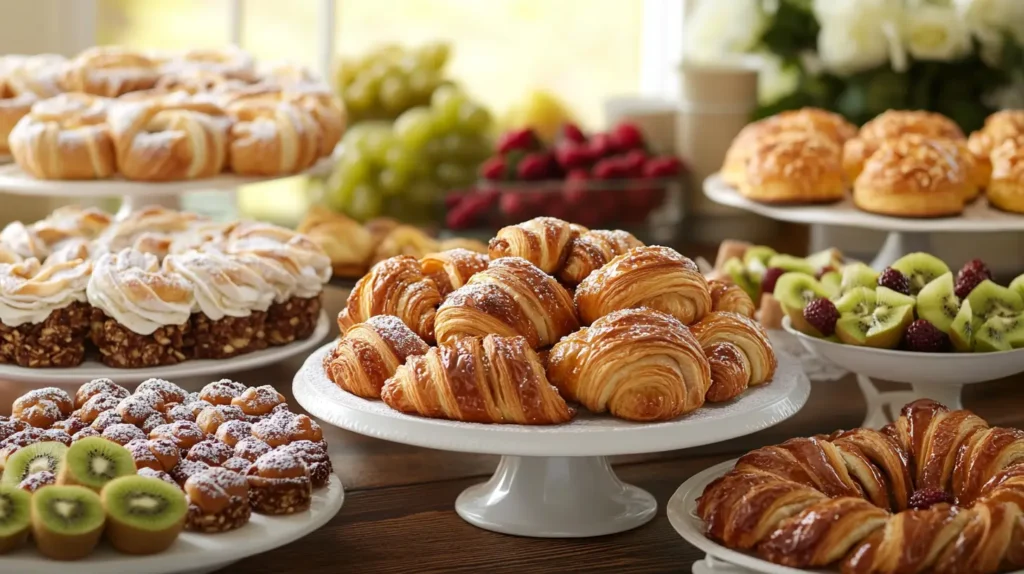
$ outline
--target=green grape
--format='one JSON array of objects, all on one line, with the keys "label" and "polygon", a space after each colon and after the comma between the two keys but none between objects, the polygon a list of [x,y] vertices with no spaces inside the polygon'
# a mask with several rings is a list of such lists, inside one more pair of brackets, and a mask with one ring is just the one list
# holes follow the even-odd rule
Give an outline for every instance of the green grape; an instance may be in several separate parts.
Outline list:
[{"label": "green grape", "polygon": [[475,180],[475,171],[457,163],[442,162],[437,165],[435,169],[435,178],[440,184],[446,188],[454,188],[468,185]]},{"label": "green grape", "polygon": [[466,96],[459,88],[451,84],[447,84],[439,87],[433,92],[431,99],[431,107],[442,113],[446,111],[457,112],[458,108],[466,101]]},{"label": "green grape", "polygon": [[337,78],[338,84],[342,89],[352,83],[358,75],[359,71],[359,67],[355,61],[348,59],[342,59],[338,65],[337,70]]},{"label": "green grape", "polygon": [[363,182],[354,187],[347,202],[345,212],[350,216],[361,221],[365,221],[377,217],[382,213],[383,207],[383,198],[380,192],[367,182]]},{"label": "green grape", "polygon": [[382,192],[387,195],[398,195],[406,189],[409,181],[409,172],[388,168],[384,168],[378,174],[377,179],[378,185]]},{"label": "green grape", "polygon": [[435,137],[427,141],[422,148],[422,154],[429,160],[435,162],[445,159],[445,151],[443,143],[443,137]]},{"label": "green grape", "polygon": [[387,111],[394,114],[400,113],[408,109],[413,99],[413,94],[403,75],[392,73],[382,80],[379,91],[379,98],[383,108]]},{"label": "green grape", "polygon": [[395,135],[410,149],[418,150],[434,135],[436,127],[436,119],[429,108],[420,108],[409,109],[396,119],[394,126]]},{"label": "green grape", "polygon": [[416,52],[417,58],[422,62],[425,67],[435,70],[441,70],[446,64],[450,55],[450,47],[448,43],[444,42],[431,42],[420,47]]},{"label": "green grape", "polygon": [[478,134],[451,133],[441,138],[443,152],[441,157],[450,161],[471,163],[480,161],[492,155],[492,147],[486,138]]},{"label": "green grape", "polygon": [[417,203],[423,205],[428,205],[439,200],[443,194],[443,188],[429,179],[419,179],[410,183],[406,189],[404,198],[411,202]]},{"label": "green grape", "polygon": [[459,123],[462,129],[469,132],[485,132],[490,128],[492,119],[490,114],[486,109],[481,106],[465,100],[458,110],[458,115]]},{"label": "green grape", "polygon": [[427,105],[430,101],[432,95],[439,86],[441,79],[437,72],[430,70],[420,68],[410,72],[407,79],[410,90],[413,94],[418,105]]},{"label": "green grape", "polygon": [[374,86],[364,80],[360,77],[347,86],[343,93],[343,99],[347,109],[355,115],[367,111],[373,106],[376,99],[376,90]]},{"label": "green grape", "polygon": [[410,173],[414,171],[419,158],[416,154],[409,151],[401,145],[394,145],[387,150],[384,157],[384,163],[388,168],[405,172]]}]

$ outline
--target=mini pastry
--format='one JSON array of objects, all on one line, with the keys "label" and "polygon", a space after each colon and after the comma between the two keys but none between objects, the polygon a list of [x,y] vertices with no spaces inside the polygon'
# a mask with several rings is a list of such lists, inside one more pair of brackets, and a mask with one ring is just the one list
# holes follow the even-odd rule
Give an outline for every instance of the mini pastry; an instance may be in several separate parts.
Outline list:
[{"label": "mini pastry", "polygon": [[157,412],[148,417],[143,422],[140,426],[141,430],[148,435],[153,430],[160,426],[167,424],[173,421],[164,415],[163,413]]},{"label": "mini pastry", "polygon": [[370,261],[371,266],[387,259],[401,255],[411,256],[418,259],[430,253],[441,251],[439,242],[419,228],[409,225],[396,225],[386,231],[379,240]]},{"label": "mini pastry", "polygon": [[285,402],[285,398],[273,387],[269,385],[264,385],[259,387],[252,387],[247,389],[243,393],[232,400],[231,404],[241,410],[245,415],[256,416],[268,414],[276,406]]},{"label": "mini pastry", "polygon": [[980,187],[988,187],[992,170],[991,153],[1006,140],[1024,136],[1024,110],[1000,110],[990,115],[986,120],[982,129],[971,133],[967,141],[968,148],[974,157],[981,175]]},{"label": "mini pastry", "polygon": [[122,417],[116,409],[115,409],[102,412],[94,419],[90,426],[101,433],[108,427],[112,425],[125,423]]},{"label": "mini pastry", "polygon": [[159,479],[180,489],[181,487],[168,472],[157,470],[147,467],[143,467],[138,470],[138,476],[143,476],[151,478]]},{"label": "mini pastry", "polygon": [[96,208],[72,205],[57,208],[45,218],[31,225],[31,230],[52,250],[56,249],[72,240],[79,239],[89,241],[95,239],[111,224],[112,218],[109,214]]},{"label": "mini pastry", "polygon": [[108,46],[97,46],[84,51],[68,62],[60,81],[63,90],[69,92],[80,92],[110,97],[115,97],[125,93],[152,88],[159,79],[159,72],[156,62],[139,53],[124,48]]},{"label": "mini pastry", "polygon": [[724,311],[733,312],[748,317],[753,318],[755,313],[755,307],[753,301],[750,297],[743,289],[732,283],[716,280],[709,280],[708,283],[711,296],[712,306],[711,311]]},{"label": "mini pastry", "polygon": [[243,393],[248,387],[241,383],[232,381],[228,379],[224,379],[208,384],[202,388],[199,394],[199,398],[204,401],[213,405],[230,405],[233,399]]},{"label": "mini pastry", "polygon": [[163,401],[160,396],[152,393],[138,393],[138,392],[120,401],[116,409],[124,422],[134,425],[141,425],[154,414],[158,414],[159,411],[164,405]]},{"label": "mini pastry", "polygon": [[263,176],[279,176],[299,173],[313,165],[320,156],[322,130],[312,113],[298,104],[288,101],[273,102],[243,101],[228,104],[227,111],[235,122],[231,129],[229,149],[229,159],[231,170],[240,175]]},{"label": "mini pastry", "polygon": [[235,445],[234,457],[242,458],[251,462],[255,462],[259,457],[273,450],[271,446],[254,436],[241,438]]},{"label": "mini pastry", "polygon": [[101,435],[104,438],[122,446],[124,446],[135,440],[146,440],[147,434],[133,424],[122,423],[112,425],[104,429]]},{"label": "mini pastry", "polygon": [[250,489],[246,478],[226,469],[218,468],[210,468],[190,476],[183,486],[189,502],[189,506],[185,526],[190,531],[209,533],[223,532],[236,529],[248,523],[251,513],[249,501]]},{"label": "mini pastry", "polygon": [[125,446],[132,455],[137,469],[149,468],[154,470],[167,472],[175,468],[181,459],[181,451],[175,442],[169,439],[140,439],[129,442]]},{"label": "mini pastry", "polygon": [[8,137],[17,122],[30,112],[32,106],[39,98],[36,94],[28,91],[19,93],[9,80],[9,75],[21,62],[8,56],[0,59],[0,153],[8,154],[10,150],[8,146]]},{"label": "mini pastry", "polygon": [[944,144],[916,135],[911,135],[883,143],[864,165],[864,169],[854,183],[853,199],[858,208],[873,213],[901,217],[941,217],[957,215],[963,211],[967,173]]},{"label": "mini pastry", "polygon": [[75,433],[72,437],[72,442],[76,442],[85,438],[96,436],[101,436],[101,432],[95,429],[90,426],[88,426]]},{"label": "mini pastry", "polygon": [[196,416],[188,406],[181,404],[172,404],[166,406],[165,416],[168,422],[183,421],[196,422]]},{"label": "mini pastry", "polygon": [[97,248],[94,257],[98,258],[107,253],[117,253],[129,247],[144,253],[151,253],[161,259],[169,250],[174,236],[186,233],[204,219],[195,214],[181,212],[158,206],[149,206],[132,212],[126,217],[115,222],[96,239]]},{"label": "mini pastry", "polygon": [[97,395],[104,394],[112,396],[118,399],[123,399],[131,394],[127,389],[114,383],[111,379],[101,378],[89,382],[82,385],[76,392],[74,400],[74,406],[80,410],[90,398]]},{"label": "mini pastry", "polygon": [[843,166],[848,182],[856,181],[865,163],[881,146],[887,140],[896,139],[909,134],[917,134],[931,139],[964,140],[964,134],[956,123],[941,114],[924,111],[888,110],[863,125],[856,137],[846,142],[843,149]]},{"label": "mini pastry", "polygon": [[279,448],[303,461],[309,469],[312,487],[316,489],[324,487],[329,483],[331,474],[333,470],[331,461],[325,448],[320,443],[307,440],[299,440]]},{"label": "mini pastry", "polygon": [[323,439],[322,429],[312,418],[305,414],[292,415],[287,417],[287,424],[283,425],[287,433],[287,438],[290,443],[301,441],[308,441],[320,444]]},{"label": "mini pastry", "polygon": [[201,430],[197,424],[184,421],[178,421],[160,426],[149,433],[149,439],[166,439],[171,441],[182,451],[186,453],[193,446],[206,438],[206,434]]},{"label": "mini pastry", "polygon": [[168,473],[177,484],[183,488],[188,479],[193,475],[203,472],[211,468],[210,466],[205,463],[197,461],[193,461],[182,458],[179,463],[172,469]]},{"label": "mini pastry", "polygon": [[50,252],[50,246],[31,228],[19,221],[14,221],[5,226],[0,233],[0,245],[16,256],[10,263],[19,263],[30,258],[35,258],[41,262],[46,260]]},{"label": "mini pastry", "polygon": [[[135,393],[138,394],[152,393],[159,397],[162,405],[167,405],[175,403],[182,403],[186,398],[188,393],[179,386],[171,382],[162,379],[152,378],[143,382],[136,388]],[[157,410],[164,410],[163,407]]]},{"label": "mini pastry", "polygon": [[249,422],[238,420],[229,420],[220,424],[215,434],[216,438],[221,442],[234,449],[238,442],[244,439],[252,436],[252,426]]},{"label": "mini pastry", "polygon": [[338,324],[343,332],[353,325],[363,322],[374,316],[389,315],[397,317],[427,343],[434,342],[436,309],[442,298],[435,282],[424,274],[419,262],[413,256],[401,255],[379,262],[363,277],[358,281],[348,297],[346,307],[338,316]]},{"label": "mini pastry", "polygon": [[36,103],[29,114],[22,118],[14,128],[8,139],[12,155],[20,168],[32,176],[40,179],[81,180],[109,178],[115,172],[116,166],[113,141],[106,123],[109,101],[80,93],[60,94],[62,95]]},{"label": "mini pastry", "polygon": [[61,418],[71,415],[74,409],[74,402],[70,395],[62,389],[55,387],[46,387],[33,390],[17,398],[12,405],[12,418],[20,418],[16,416],[26,408],[44,400],[53,402],[57,407],[60,413]]},{"label": "mini pastry", "polygon": [[990,183],[986,192],[989,202],[1001,210],[1018,213],[1024,213],[1024,135],[1006,140],[994,149],[991,155],[992,170]]},{"label": "mini pastry", "polygon": [[520,257],[532,263],[546,273],[553,274],[561,268],[569,254],[570,244],[573,240],[587,230],[581,226],[551,217],[539,217],[516,225],[502,228],[489,243],[489,256],[493,261],[502,257]]},{"label": "mini pastry", "polygon": [[302,460],[285,451],[275,450],[258,458],[246,474],[249,486],[250,503],[254,511],[263,514],[276,515],[291,514],[308,510],[312,501],[312,487],[309,469]]},{"label": "mini pastry", "polygon": [[758,142],[747,161],[744,180],[739,187],[740,193],[748,199],[765,203],[827,203],[841,200],[845,194],[840,150],[833,142],[813,132],[799,134],[791,133],[764,139]]},{"label": "mini pastry", "polygon": [[330,380],[346,391],[365,398],[378,398],[385,382],[409,356],[422,355],[428,351],[428,345],[400,320],[396,317],[388,315],[378,315],[348,329],[330,354],[324,357],[324,368]]},{"label": "mini pastry", "polygon": [[205,408],[196,416],[196,425],[206,434],[212,434],[216,433],[220,425],[227,421],[236,420],[244,420],[245,416],[244,412],[236,406],[230,405],[218,405]]},{"label": "mini pastry", "polygon": [[698,322],[691,326],[691,330],[708,359],[711,371],[711,384],[706,397],[709,402],[722,402],[739,396],[749,387],[763,384],[771,380],[777,367],[777,359],[767,334],[762,326],[747,316],[725,311],[717,311],[708,314]]},{"label": "mini pastry", "polygon": [[558,278],[567,285],[576,286],[594,271],[601,268],[615,257],[644,244],[629,233],[621,230],[592,230],[584,233],[571,242],[567,259],[558,272]]},{"label": "mini pastry", "polygon": [[442,298],[466,284],[471,277],[487,268],[489,260],[488,255],[459,248],[425,255],[420,260],[421,267],[423,274],[432,279],[440,292]]},{"label": "mini pastry", "polygon": [[252,428],[252,432],[253,436],[273,448],[285,445],[290,442],[289,432],[287,427],[287,423],[273,418],[268,418],[253,423]]},{"label": "mini pastry", "polygon": [[215,439],[207,439],[196,444],[190,448],[186,457],[187,460],[203,462],[213,467],[221,465],[233,455],[233,448]]},{"label": "mini pastry", "polygon": [[322,206],[312,206],[297,231],[305,235],[322,249],[330,259],[334,277],[359,278],[366,272],[376,243],[367,229],[360,223],[344,215]]},{"label": "mini pastry", "polygon": [[72,416],[63,420],[57,421],[52,425],[51,430],[61,430],[69,435],[73,435],[78,432],[88,427],[88,423],[87,423],[76,416]]},{"label": "mini pastry", "polygon": [[79,409],[75,411],[76,416],[84,422],[90,424],[98,418],[102,413],[116,409],[122,399],[114,395],[104,393],[100,393],[90,397]]},{"label": "mini pastry", "polygon": [[224,462],[221,467],[243,476],[246,474],[253,463],[245,459],[238,457],[232,457]]}]

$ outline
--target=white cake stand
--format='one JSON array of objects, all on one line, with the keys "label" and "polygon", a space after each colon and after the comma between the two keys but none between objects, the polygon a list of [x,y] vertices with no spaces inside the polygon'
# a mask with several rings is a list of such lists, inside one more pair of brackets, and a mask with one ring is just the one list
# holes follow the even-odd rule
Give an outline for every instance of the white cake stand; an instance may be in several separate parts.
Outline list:
[{"label": "white cake stand", "polygon": [[6,364],[0,366],[0,385],[10,382],[20,385],[45,386],[80,385],[96,378],[108,378],[122,385],[136,384],[151,378],[170,380],[201,376],[212,379],[216,375],[248,370],[277,363],[294,356],[303,355],[323,341],[331,328],[326,312],[322,310],[313,334],[309,338],[286,345],[273,347],[226,359],[208,359],[187,361],[174,365],[135,369],[124,369],[109,367],[96,360],[88,360],[78,367],[35,369]]},{"label": "white cake stand", "polygon": [[965,209],[961,216],[944,218],[916,219],[881,216],[859,210],[848,196],[839,203],[822,205],[792,206],[763,204],[748,199],[723,181],[717,173],[704,180],[704,194],[716,203],[752,212],[775,220],[814,225],[830,225],[879,230],[888,232],[885,243],[870,265],[875,269],[883,269],[905,254],[919,251],[930,252],[929,233],[1000,232],[1024,230],[1024,216],[1003,212],[992,207],[983,198],[975,201]]},{"label": "white cake stand", "polygon": [[[792,327],[787,316],[783,321],[783,328],[797,338],[810,352],[854,373],[867,402],[868,412],[862,427],[878,429],[898,417],[902,405],[921,398],[930,398],[954,409],[962,409],[961,394],[963,386],[999,379],[1024,372],[1024,349],[987,353],[924,353],[863,347],[833,342],[806,335]],[[912,391],[880,392],[871,379],[891,381],[910,384]]]},{"label": "white cake stand", "polygon": [[229,532],[214,534],[184,532],[166,552],[148,556],[132,556],[120,553],[104,543],[88,558],[72,562],[53,561],[42,556],[32,547],[31,540],[27,546],[13,553],[0,556],[0,572],[31,572],[35,574],[65,574],[69,572],[162,574],[187,572],[196,574],[216,571],[242,559],[288,544],[313,532],[325,524],[338,513],[344,503],[344,490],[338,477],[332,475],[328,486],[313,492],[313,501],[309,511],[285,516],[269,516],[254,513],[246,526]]},{"label": "white cake stand", "polygon": [[321,360],[334,347],[332,342],[313,353],[294,379],[293,390],[296,399],[308,412],[329,423],[358,433],[395,442],[442,450],[503,455],[492,479],[463,491],[455,503],[457,513],[466,521],[481,528],[507,534],[535,537],[584,537],[604,535],[636,528],[652,519],[658,506],[652,495],[636,487],[619,482],[606,456],[655,452],[706,445],[757,432],[794,415],[808,399],[810,384],[796,360],[782,353],[773,383],[752,389],[731,403],[707,406],[674,421],[651,424],[632,423],[608,417],[580,413],[574,421],[563,425],[540,427],[462,423],[404,415],[379,402],[362,399],[341,390],[326,377]]}]

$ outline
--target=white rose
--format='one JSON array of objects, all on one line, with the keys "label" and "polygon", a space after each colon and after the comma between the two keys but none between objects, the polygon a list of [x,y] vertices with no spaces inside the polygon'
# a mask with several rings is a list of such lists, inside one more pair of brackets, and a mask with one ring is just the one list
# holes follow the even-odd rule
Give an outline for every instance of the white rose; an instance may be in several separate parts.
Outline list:
[{"label": "white rose", "polygon": [[954,8],[935,5],[922,4],[908,11],[905,16],[902,31],[903,39],[910,54],[919,60],[938,60],[945,61],[957,59],[971,51],[971,40],[969,30]]},{"label": "white rose", "polygon": [[760,37],[767,23],[767,17],[763,11],[759,0],[701,0],[687,19],[684,38],[685,42],[684,48],[687,59],[699,61],[719,61],[749,51]]},{"label": "white rose", "polygon": [[895,27],[902,17],[902,0],[814,0],[814,14],[821,28],[818,37],[818,53],[826,69],[840,75],[846,75],[870,69],[891,61],[896,69],[904,67],[905,56],[894,33]]},{"label": "white rose", "polygon": [[1009,32],[1020,43],[1024,43],[1024,3],[1019,0],[955,0],[955,6],[969,29],[983,42],[995,42],[1005,32]]},{"label": "white rose", "polygon": [[764,104],[771,104],[788,95],[792,94],[799,86],[799,71],[792,66],[783,66],[783,59],[769,53],[760,53],[761,63],[758,78],[758,91],[759,101]]}]

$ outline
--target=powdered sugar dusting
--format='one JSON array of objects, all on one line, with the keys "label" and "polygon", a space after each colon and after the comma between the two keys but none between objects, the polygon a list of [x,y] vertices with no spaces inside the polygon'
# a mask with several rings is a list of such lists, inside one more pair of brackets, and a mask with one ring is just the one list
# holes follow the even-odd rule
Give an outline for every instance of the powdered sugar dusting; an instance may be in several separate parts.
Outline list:
[{"label": "powdered sugar dusting", "polygon": [[400,362],[404,362],[405,358],[409,356],[425,354],[429,348],[426,343],[399,318],[391,315],[379,315],[370,318],[365,323],[373,329],[389,346]]},{"label": "powdered sugar dusting", "polygon": [[147,437],[145,433],[136,426],[122,423],[123,424],[115,424],[108,427],[102,432],[102,437],[123,446],[134,440],[145,440]]}]

